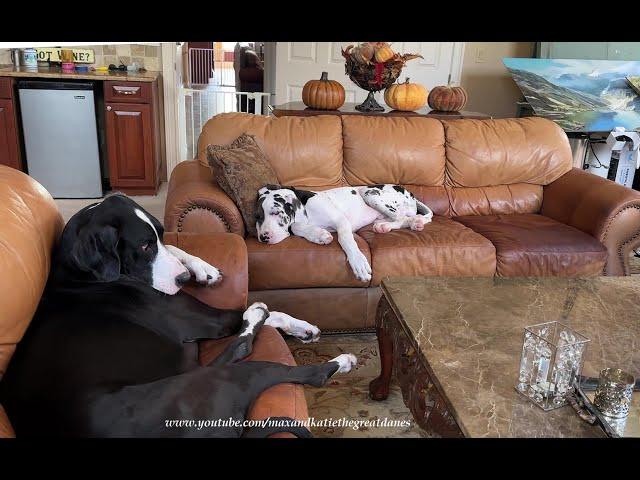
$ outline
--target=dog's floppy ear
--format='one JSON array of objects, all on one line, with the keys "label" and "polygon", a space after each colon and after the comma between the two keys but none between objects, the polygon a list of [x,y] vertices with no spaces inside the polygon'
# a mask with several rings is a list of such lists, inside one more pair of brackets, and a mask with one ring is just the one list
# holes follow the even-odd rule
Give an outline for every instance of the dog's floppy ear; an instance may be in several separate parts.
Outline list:
[{"label": "dog's floppy ear", "polygon": [[311,198],[317,194],[314,192],[309,191],[305,190],[301,190],[294,187],[284,187],[282,188],[287,188],[292,190],[293,191],[295,195],[302,204],[302,205],[306,205],[307,201]]},{"label": "dog's floppy ear", "polygon": [[77,238],[72,248],[71,255],[72,261],[79,270],[92,274],[96,280],[106,282],[117,280],[120,275],[120,259],[117,251],[118,235],[117,229],[112,226],[101,226],[94,229],[84,228]]},{"label": "dog's floppy ear", "polygon": [[257,200],[255,212],[255,219],[256,221],[258,226],[260,225],[264,222],[265,218],[263,207],[263,205],[265,197],[259,196]]}]

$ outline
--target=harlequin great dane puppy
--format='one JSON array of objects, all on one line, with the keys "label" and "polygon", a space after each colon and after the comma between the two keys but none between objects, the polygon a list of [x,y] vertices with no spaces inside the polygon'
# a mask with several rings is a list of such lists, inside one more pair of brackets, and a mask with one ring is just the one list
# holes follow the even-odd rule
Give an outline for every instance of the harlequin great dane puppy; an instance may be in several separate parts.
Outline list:
[{"label": "harlequin great dane puppy", "polygon": [[413,194],[400,185],[383,184],[355,187],[343,187],[317,192],[270,184],[258,190],[258,203],[256,223],[259,241],[270,244],[279,243],[291,234],[302,237],[316,244],[329,244],[334,240],[330,232],[337,232],[339,242],[356,277],[363,282],[371,280],[371,268],[366,257],[357,246],[353,236],[354,232],[372,223],[374,231],[378,233],[386,233],[392,230],[408,227],[412,230],[421,231],[434,215],[431,209],[415,198]]}]

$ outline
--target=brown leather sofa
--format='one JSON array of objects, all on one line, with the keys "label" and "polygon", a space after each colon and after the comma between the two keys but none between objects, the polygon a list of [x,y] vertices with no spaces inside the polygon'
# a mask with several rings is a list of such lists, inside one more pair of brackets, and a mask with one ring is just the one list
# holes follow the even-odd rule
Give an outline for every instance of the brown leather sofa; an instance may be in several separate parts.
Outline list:
[{"label": "brown leather sofa", "polygon": [[[32,318],[42,294],[50,268],[52,250],[63,228],[63,220],[51,196],[41,185],[23,173],[0,164],[0,272],[0,293],[0,381],[16,348]],[[187,287],[188,291],[201,301],[220,308],[245,309],[247,300],[247,253],[243,240],[235,234],[219,233],[204,235],[167,233],[165,241],[201,257],[221,268],[225,274],[224,282],[215,288]],[[264,419],[271,416],[286,416],[306,421],[308,415],[303,386],[283,383],[265,391],[255,402],[249,414],[250,419]],[[290,351],[279,333],[271,327],[264,327],[256,338],[253,354],[247,359],[272,361],[295,365]],[[215,359],[233,337],[221,340],[201,342],[199,354],[201,364],[206,365]],[[0,404],[0,438],[14,437],[14,429]],[[291,436],[287,434],[277,434],[273,436]]]},{"label": "brown leather sofa", "polygon": [[406,275],[449,276],[579,276],[628,274],[628,255],[640,242],[640,193],[572,167],[572,155],[566,134],[553,122],[539,118],[441,121],[423,117],[327,116],[274,118],[238,113],[216,115],[205,124],[198,141],[198,158],[180,163],[171,175],[165,212],[165,229],[178,232],[229,232],[246,237],[241,215],[233,201],[218,187],[207,165],[206,150],[207,144],[228,144],[244,132],[255,135],[283,185],[319,190],[339,186],[384,183],[398,183],[406,187],[435,212],[434,220],[421,232],[402,230],[376,235],[369,226],[356,233],[356,242],[372,264],[373,278],[368,285],[356,280],[337,241],[327,246],[316,245],[299,238],[289,238],[276,245],[261,244],[254,238],[245,238],[248,252],[250,300],[262,300],[268,305],[314,323],[326,331],[372,328],[382,277]]}]

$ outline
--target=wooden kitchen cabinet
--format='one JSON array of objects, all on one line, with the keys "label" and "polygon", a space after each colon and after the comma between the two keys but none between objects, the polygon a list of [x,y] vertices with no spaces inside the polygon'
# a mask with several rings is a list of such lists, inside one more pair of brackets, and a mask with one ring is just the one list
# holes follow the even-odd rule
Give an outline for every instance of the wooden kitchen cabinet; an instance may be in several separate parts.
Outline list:
[{"label": "wooden kitchen cabinet", "polygon": [[7,78],[0,78],[0,164],[9,166],[22,171],[22,163],[15,103],[13,91],[13,79]]},{"label": "wooden kitchen cabinet", "polygon": [[160,166],[159,121],[157,83],[125,82],[113,82],[109,81],[104,84],[105,100],[105,121],[108,161],[111,189],[132,195],[157,194],[160,177]]}]

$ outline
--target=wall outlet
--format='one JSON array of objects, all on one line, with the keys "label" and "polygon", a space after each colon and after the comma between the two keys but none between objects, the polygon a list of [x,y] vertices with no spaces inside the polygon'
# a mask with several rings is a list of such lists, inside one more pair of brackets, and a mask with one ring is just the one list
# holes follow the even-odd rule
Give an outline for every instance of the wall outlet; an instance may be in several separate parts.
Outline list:
[{"label": "wall outlet", "polygon": [[484,47],[477,47],[475,53],[475,62],[478,63],[484,63],[487,61],[487,57],[486,48]]}]

